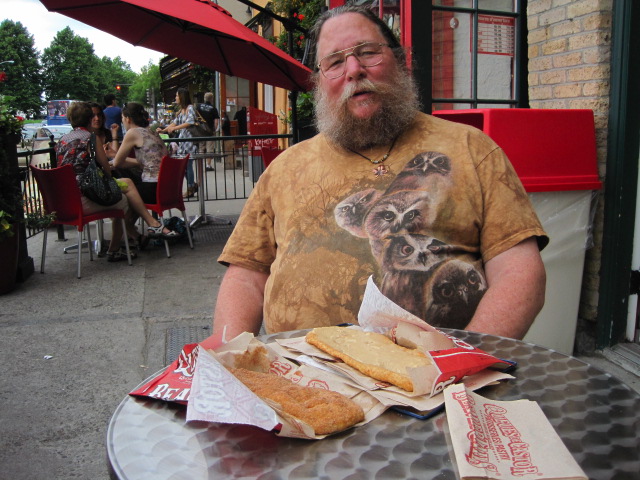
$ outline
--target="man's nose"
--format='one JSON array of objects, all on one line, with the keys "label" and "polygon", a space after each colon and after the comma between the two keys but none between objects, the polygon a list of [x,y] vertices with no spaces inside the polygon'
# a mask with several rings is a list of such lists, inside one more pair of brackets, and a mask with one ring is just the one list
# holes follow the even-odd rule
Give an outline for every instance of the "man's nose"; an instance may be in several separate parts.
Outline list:
[{"label": "man's nose", "polygon": [[345,74],[348,79],[359,79],[366,76],[366,70],[361,64],[356,56],[352,52],[346,56],[345,61]]}]

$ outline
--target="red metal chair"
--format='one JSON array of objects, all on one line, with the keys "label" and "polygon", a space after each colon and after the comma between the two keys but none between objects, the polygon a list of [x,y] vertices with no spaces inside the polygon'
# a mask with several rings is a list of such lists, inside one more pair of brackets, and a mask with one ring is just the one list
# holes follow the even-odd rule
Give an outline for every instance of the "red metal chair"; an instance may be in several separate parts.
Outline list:
[{"label": "red metal chair", "polygon": [[[73,167],[69,165],[50,169],[43,169],[30,165],[32,173],[37,182],[40,193],[42,197],[44,208],[47,213],[55,213],[55,220],[52,224],[73,225],[77,227],[78,245],[82,246],[82,235],[85,225],[91,222],[107,218],[119,218],[122,223],[123,231],[127,232],[124,219],[125,211],[118,209],[110,209],[87,215],[83,214],[82,207],[81,193],[77,184]],[[44,273],[48,229],[44,229],[44,233],[40,272]],[[77,260],[77,278],[81,278],[81,258],[82,248],[79,246]],[[93,262],[93,252],[91,246],[90,228],[86,228],[90,258]],[[124,234],[129,266],[132,265],[128,240]]]},{"label": "red metal chair", "polygon": [[[186,211],[182,192],[182,188],[189,155],[182,158],[176,158],[166,155],[161,162],[158,177],[158,182],[156,194],[156,203],[151,204],[145,203],[146,208],[157,213],[161,223],[164,211],[176,208],[181,212],[185,223],[189,242],[191,249],[194,248],[190,226]],[[167,256],[171,257],[168,241],[164,240]]]},{"label": "red metal chair", "polygon": [[266,169],[269,165],[283,150],[278,148],[266,147],[262,147],[262,157],[265,168]]}]

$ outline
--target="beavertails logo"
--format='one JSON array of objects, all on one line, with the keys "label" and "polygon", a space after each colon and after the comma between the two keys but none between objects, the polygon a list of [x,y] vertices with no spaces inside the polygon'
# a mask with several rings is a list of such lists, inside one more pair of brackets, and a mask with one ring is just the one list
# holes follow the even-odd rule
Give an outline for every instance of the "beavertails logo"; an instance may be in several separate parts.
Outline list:
[{"label": "beavertails logo", "polygon": [[174,371],[174,373],[183,375],[189,377],[193,377],[195,370],[196,361],[197,359],[198,349],[197,347],[189,352],[185,352],[185,349],[182,350],[177,360],[177,367]]}]

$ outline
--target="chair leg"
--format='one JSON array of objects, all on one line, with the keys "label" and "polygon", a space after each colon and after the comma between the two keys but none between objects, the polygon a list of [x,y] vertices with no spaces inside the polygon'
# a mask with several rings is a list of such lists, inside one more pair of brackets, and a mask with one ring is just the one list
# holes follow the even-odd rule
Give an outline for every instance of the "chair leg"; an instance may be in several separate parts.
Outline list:
[{"label": "chair leg", "polygon": [[126,224],[124,218],[121,218],[122,228],[123,228],[125,244],[128,262],[128,263],[131,267],[132,262],[129,243],[127,232],[126,229]]},{"label": "chair leg", "polygon": [[[167,239],[164,239],[164,243],[166,252],[167,258],[170,258],[171,256],[169,244]],[[161,213],[163,214],[159,214],[158,219],[161,225],[164,225],[164,212]]]},{"label": "chair leg", "polygon": [[192,237],[192,234],[190,226],[187,215],[186,216],[186,211],[182,211],[183,220],[184,220],[186,226],[187,234],[191,250],[192,249],[194,248]]},{"label": "chair leg", "polygon": [[81,277],[81,259],[82,247],[81,249],[82,241],[82,231],[80,230],[79,229],[77,234],[78,240],[78,244],[80,247],[78,248],[77,261],[77,278],[80,279]]},{"label": "chair leg", "polygon": [[90,230],[90,226],[88,223],[86,226],[86,231],[87,243],[90,257],[90,261],[93,261],[93,242],[91,241]]},{"label": "chair leg", "polygon": [[43,242],[41,258],[41,262],[40,273],[43,274],[44,272],[44,268],[46,256],[46,250],[47,240],[48,228],[44,228],[43,238]]}]

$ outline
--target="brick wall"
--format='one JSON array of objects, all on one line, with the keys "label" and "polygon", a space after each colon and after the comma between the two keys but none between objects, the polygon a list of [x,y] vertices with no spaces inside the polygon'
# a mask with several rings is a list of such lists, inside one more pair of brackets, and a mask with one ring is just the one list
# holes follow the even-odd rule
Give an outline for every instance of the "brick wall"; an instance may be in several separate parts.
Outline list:
[{"label": "brick wall", "polygon": [[[528,21],[529,95],[531,108],[576,109],[590,109],[594,110],[599,171],[602,179],[605,172],[610,81],[612,0],[529,0],[527,10]],[[597,312],[601,247],[602,241],[603,197],[598,193],[593,228],[593,247],[586,252],[579,317],[579,327],[576,344],[576,351],[583,352],[593,349],[593,333]]]}]

